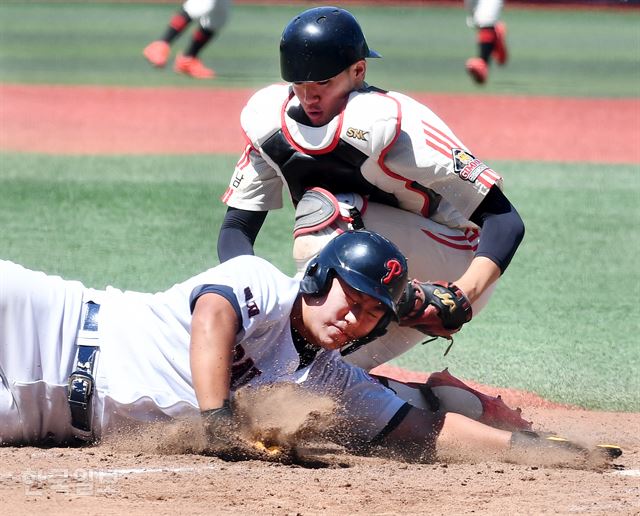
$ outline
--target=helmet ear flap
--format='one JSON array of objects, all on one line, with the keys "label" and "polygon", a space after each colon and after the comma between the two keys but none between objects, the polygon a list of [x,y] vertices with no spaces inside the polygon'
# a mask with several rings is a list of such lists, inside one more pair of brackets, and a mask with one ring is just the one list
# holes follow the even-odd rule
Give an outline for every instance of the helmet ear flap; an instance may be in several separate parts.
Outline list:
[{"label": "helmet ear flap", "polygon": [[317,273],[319,265],[317,261],[316,261],[312,263],[311,263],[308,268],[306,274],[309,276],[315,276]]},{"label": "helmet ear flap", "polygon": [[328,290],[330,281],[333,276],[333,271],[326,267],[323,267],[316,257],[308,266],[300,285],[300,290],[304,293],[316,296],[324,295]]}]

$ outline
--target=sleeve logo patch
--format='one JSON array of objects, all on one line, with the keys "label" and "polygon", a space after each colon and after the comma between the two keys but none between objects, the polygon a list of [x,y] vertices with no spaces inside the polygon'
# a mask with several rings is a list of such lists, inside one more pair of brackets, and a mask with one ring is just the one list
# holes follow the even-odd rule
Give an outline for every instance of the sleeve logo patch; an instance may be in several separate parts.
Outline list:
[{"label": "sleeve logo patch", "polygon": [[473,155],[462,149],[454,148],[452,151],[452,155],[454,167],[454,171],[461,177],[459,178],[472,182],[474,182],[482,172],[490,168],[480,160],[475,158]]}]

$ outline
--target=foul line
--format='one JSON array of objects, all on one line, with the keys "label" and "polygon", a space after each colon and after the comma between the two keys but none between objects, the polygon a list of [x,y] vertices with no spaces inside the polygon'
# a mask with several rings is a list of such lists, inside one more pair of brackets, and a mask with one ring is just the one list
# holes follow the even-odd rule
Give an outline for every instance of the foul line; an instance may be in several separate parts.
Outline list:
[{"label": "foul line", "polygon": [[133,474],[143,474],[166,473],[185,473],[198,472],[208,470],[213,470],[220,469],[219,466],[203,465],[204,466],[181,467],[140,468],[127,468],[103,470],[92,470],[99,475],[112,476],[121,476]]},{"label": "foul line", "polygon": [[[100,469],[87,469],[81,468],[83,472],[90,471],[95,475],[107,477],[120,477],[129,475],[146,474],[171,473],[197,473],[206,471],[219,470],[221,466],[207,465],[200,466],[170,467],[146,468],[148,467],[136,468]],[[631,477],[640,477],[640,469],[630,469],[628,470],[615,470],[608,473],[610,474]],[[37,477],[42,480],[49,478],[57,477],[57,474],[45,475],[42,474]]]},{"label": "foul line", "polygon": [[621,475],[623,476],[640,477],[640,470],[635,469],[631,469],[629,470],[619,470],[612,472],[615,474]]}]

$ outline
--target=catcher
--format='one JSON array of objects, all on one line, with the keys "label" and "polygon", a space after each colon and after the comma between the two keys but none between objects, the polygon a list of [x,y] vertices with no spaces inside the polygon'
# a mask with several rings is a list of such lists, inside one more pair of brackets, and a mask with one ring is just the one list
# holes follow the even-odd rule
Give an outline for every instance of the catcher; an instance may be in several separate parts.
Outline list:
[{"label": "catcher", "polygon": [[241,438],[233,414],[233,394],[241,387],[293,382],[313,393],[333,398],[338,408],[332,435],[342,445],[366,447],[379,445],[411,460],[430,460],[443,442],[461,442],[489,451],[544,445],[546,440],[532,434],[495,429],[457,414],[413,407],[360,369],[341,360],[338,350],[348,343],[365,343],[383,334],[390,321],[396,318],[407,280],[407,261],[397,247],[379,235],[364,231],[351,231],[334,238],[308,266],[302,279],[288,278],[264,260],[253,256],[238,257],[154,295],[108,288],[99,292],[76,282],[32,271],[7,261],[0,261],[0,444],[50,444],[81,440],[94,441],[134,422],[146,422],[201,415],[211,450],[225,458],[259,458],[262,453]]},{"label": "catcher", "polygon": [[[269,211],[283,207],[282,192],[286,188],[296,209],[294,256],[301,273],[308,262],[332,237],[348,229],[362,227],[378,232],[394,242],[409,259],[411,277],[434,281],[413,284],[408,294],[416,303],[401,312],[399,322],[392,322],[386,335],[366,346],[350,346],[342,350],[345,361],[369,370],[394,358],[431,336],[450,338],[483,309],[523,238],[525,224],[503,191],[501,176],[469,151],[444,122],[426,106],[405,95],[366,84],[367,59],[381,56],[369,47],[358,22],[348,11],[334,7],[315,7],[296,16],[285,26],[280,43],[281,76],[288,84],[271,85],[257,92],[248,102],[240,118],[248,143],[222,199],[229,206],[217,240],[220,262],[242,254],[253,254],[253,244]],[[471,404],[487,404],[471,392]],[[463,406],[462,413],[472,414]]]}]

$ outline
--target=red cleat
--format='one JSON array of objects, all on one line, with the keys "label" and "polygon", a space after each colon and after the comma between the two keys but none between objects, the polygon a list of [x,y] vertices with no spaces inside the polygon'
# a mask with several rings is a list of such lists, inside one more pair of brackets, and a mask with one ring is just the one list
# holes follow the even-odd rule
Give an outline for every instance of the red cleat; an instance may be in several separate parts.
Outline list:
[{"label": "red cleat", "polygon": [[198,79],[211,79],[215,77],[215,73],[213,69],[208,68],[196,57],[191,57],[182,55],[178,55],[175,61],[174,70],[179,73]]},{"label": "red cleat", "polygon": [[466,69],[475,82],[479,84],[484,84],[488,77],[488,70],[487,63],[479,57],[475,57],[467,60],[466,65]]},{"label": "red cleat", "polygon": [[506,26],[504,22],[498,22],[495,26],[496,40],[492,56],[498,65],[503,65],[507,63],[508,57],[508,53],[506,43]]},{"label": "red cleat", "polygon": [[168,60],[170,53],[170,46],[167,42],[159,40],[151,42],[143,51],[143,55],[149,62],[151,64],[156,67],[164,67]]}]

